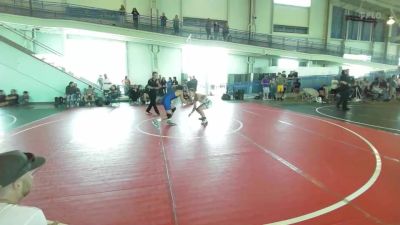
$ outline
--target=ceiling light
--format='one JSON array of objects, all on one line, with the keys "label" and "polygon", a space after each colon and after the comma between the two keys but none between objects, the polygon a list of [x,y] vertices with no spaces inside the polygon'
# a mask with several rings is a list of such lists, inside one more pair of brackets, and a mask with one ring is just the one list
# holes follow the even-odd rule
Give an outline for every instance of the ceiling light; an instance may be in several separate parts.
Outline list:
[{"label": "ceiling light", "polygon": [[386,25],[393,25],[395,22],[394,18],[391,16],[390,16],[386,23],[388,24]]}]

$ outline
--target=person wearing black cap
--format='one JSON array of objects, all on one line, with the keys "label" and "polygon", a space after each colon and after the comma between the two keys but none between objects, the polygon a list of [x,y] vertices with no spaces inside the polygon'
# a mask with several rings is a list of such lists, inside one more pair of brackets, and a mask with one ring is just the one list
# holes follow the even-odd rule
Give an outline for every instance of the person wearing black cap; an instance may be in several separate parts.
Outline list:
[{"label": "person wearing black cap", "polygon": [[41,209],[18,205],[21,200],[28,195],[31,189],[33,181],[32,172],[39,168],[45,163],[45,159],[43,157],[37,156],[31,153],[25,153],[16,149],[15,151],[0,153],[0,225],[37,225],[60,224],[57,222],[47,221]]}]

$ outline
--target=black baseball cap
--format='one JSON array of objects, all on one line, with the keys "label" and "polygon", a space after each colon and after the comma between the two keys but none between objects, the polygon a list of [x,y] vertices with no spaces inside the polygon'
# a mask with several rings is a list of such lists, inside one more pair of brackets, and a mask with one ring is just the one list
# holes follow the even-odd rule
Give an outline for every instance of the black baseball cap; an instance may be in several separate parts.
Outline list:
[{"label": "black baseball cap", "polygon": [[33,153],[23,152],[19,150],[15,150],[7,152],[3,153],[0,153],[0,188],[5,187],[14,182],[21,177],[30,171],[37,169],[45,163],[45,158],[39,156],[35,156]]}]

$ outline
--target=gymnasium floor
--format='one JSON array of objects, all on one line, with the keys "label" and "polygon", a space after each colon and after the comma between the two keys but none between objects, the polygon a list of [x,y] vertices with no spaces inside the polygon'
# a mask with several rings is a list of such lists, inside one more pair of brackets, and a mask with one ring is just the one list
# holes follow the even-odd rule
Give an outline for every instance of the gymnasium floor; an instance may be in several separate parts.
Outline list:
[{"label": "gymnasium floor", "polygon": [[22,149],[43,155],[47,158],[47,164],[35,174],[35,188],[24,203],[42,208],[49,219],[58,220],[73,225],[129,225],[136,224],[195,225],[199,224],[232,225],[274,224],[347,225],[400,224],[400,211],[398,205],[400,201],[400,108],[398,103],[376,103],[352,105],[350,111],[345,114],[332,106],[291,103],[269,103],[251,102],[233,103],[214,100],[213,107],[207,111],[209,126],[203,129],[196,115],[188,118],[190,107],[179,108],[174,118],[178,126],[155,128],[141,106],[134,107],[122,104],[118,107],[86,108],[75,109],[61,112],[45,106],[37,108],[0,109],[0,117],[3,131],[0,138],[0,150]]}]

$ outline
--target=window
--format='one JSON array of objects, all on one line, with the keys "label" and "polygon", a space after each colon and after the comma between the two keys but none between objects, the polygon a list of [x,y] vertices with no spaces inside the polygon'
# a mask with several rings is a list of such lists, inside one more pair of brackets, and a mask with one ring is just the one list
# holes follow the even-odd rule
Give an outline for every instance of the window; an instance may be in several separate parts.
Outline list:
[{"label": "window", "polygon": [[331,38],[343,38],[343,26],[345,22],[344,17],[345,13],[345,9],[343,8],[334,6],[333,9],[332,15],[331,34]]},{"label": "window", "polygon": [[302,7],[310,7],[311,5],[311,0],[274,0],[274,3],[277,4],[288,5]]},{"label": "window", "polygon": [[[361,23],[360,21],[348,20],[348,29],[347,38],[351,40],[358,40],[358,36],[360,24]],[[358,13],[354,12],[355,11],[350,11],[349,15],[352,16],[358,16]]]},{"label": "window", "polygon": [[[350,40],[354,40],[371,41],[373,33],[373,27],[377,20],[373,18],[365,18],[361,15],[354,11],[350,11],[340,7],[334,6],[332,13],[331,34],[331,38],[337,38],[342,39],[344,34],[348,34],[346,38]],[[378,31],[381,32],[380,28],[378,28]],[[377,35],[383,35],[381,34],[374,34]]]},{"label": "window", "polygon": [[373,23],[363,22],[362,25],[362,27],[361,40],[366,41],[370,41],[371,39],[371,34]]},{"label": "window", "polygon": [[378,20],[378,21],[375,26],[374,35],[374,41],[377,42],[384,42],[384,27],[386,24],[386,22],[381,20]]},{"label": "window", "polygon": [[308,34],[308,27],[300,27],[294,26],[278,25],[274,25],[273,27],[273,31],[275,32],[292,33],[304,34]]},{"label": "window", "polygon": [[400,35],[400,26],[396,24],[395,24],[393,25],[392,26],[392,31],[391,38],[392,36],[391,42],[398,43],[400,43],[400,39],[399,41]]}]

